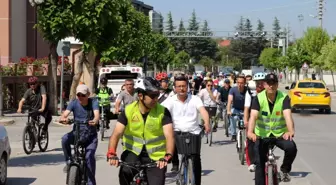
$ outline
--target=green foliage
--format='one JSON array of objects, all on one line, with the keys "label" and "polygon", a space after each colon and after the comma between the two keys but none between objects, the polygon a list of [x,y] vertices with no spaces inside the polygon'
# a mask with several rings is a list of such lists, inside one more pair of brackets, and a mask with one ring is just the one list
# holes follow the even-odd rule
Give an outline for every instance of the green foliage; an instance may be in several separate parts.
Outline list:
[{"label": "green foliage", "polygon": [[336,43],[331,41],[323,46],[321,50],[321,55],[314,60],[315,65],[316,64],[319,64],[320,68],[326,70],[336,70]]},{"label": "green foliage", "polygon": [[264,65],[266,68],[273,69],[278,69],[276,68],[281,67],[277,62],[278,57],[280,56],[280,52],[275,48],[267,48],[262,51],[262,52],[259,59],[260,63]]},{"label": "green foliage", "polygon": [[176,56],[174,62],[174,64],[176,68],[180,68],[185,67],[185,65],[189,63],[190,57],[190,55],[186,52],[183,50],[184,51],[180,51]]},{"label": "green foliage", "polygon": [[276,35],[280,34],[281,28],[279,19],[276,17],[274,18],[273,27],[273,33]]},{"label": "green foliage", "polygon": [[321,50],[323,46],[329,42],[330,38],[327,32],[321,28],[317,27],[312,27],[308,28],[303,38],[302,45],[303,43],[303,46],[308,53],[308,54],[311,58],[313,60],[321,54]]},{"label": "green foliage", "polygon": [[302,66],[304,62],[310,63],[308,62],[310,59],[310,58],[307,52],[304,48],[303,45],[303,41],[302,39],[298,39],[295,44],[294,44],[288,48],[287,54],[288,60],[288,65],[289,69],[295,69],[298,71]]},{"label": "green foliage", "polygon": [[253,31],[253,27],[249,19],[247,19],[245,20],[244,29],[245,31],[249,32]]},{"label": "green foliage", "polygon": [[205,56],[204,56],[200,59],[199,63],[205,67],[209,69],[214,64],[214,60],[209,57]]},{"label": "green foliage", "polygon": [[150,49],[149,54],[149,59],[155,62],[157,66],[160,70],[165,69],[169,63],[174,60],[175,56],[175,52],[174,48],[167,38],[160,34],[152,34],[149,44],[150,44],[149,49]]},{"label": "green foliage", "polygon": [[171,31],[169,32],[175,31],[176,27],[174,25],[173,18],[171,12],[169,12],[167,16],[167,22],[166,31]]},{"label": "green foliage", "polygon": [[256,31],[260,34],[264,31],[264,27],[265,27],[264,23],[259,19],[258,18]]}]

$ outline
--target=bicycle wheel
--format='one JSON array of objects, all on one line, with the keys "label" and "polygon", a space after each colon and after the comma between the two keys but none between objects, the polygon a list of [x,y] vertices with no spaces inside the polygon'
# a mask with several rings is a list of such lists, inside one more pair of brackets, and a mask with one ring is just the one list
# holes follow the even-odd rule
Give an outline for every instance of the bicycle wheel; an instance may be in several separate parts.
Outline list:
[{"label": "bicycle wheel", "polygon": [[225,133],[226,137],[229,137],[229,121],[228,117],[226,113],[223,114],[225,114],[224,123]]},{"label": "bicycle wheel", "polygon": [[81,182],[80,177],[80,171],[78,167],[79,166],[71,166],[68,172],[67,177],[67,185],[80,185]]},{"label": "bicycle wheel", "polygon": [[209,141],[209,146],[211,146],[212,145],[212,141],[213,131],[214,122],[215,121],[211,120],[210,129],[209,138],[210,136]]},{"label": "bicycle wheel", "polygon": [[187,183],[184,184],[189,185],[194,185],[194,181],[193,168],[193,164],[191,159],[188,159],[188,165],[187,170],[188,168],[187,173],[188,171],[187,179]]},{"label": "bicycle wheel", "polygon": [[38,146],[41,152],[45,152],[47,149],[49,142],[49,135],[48,131],[43,131],[42,127],[44,126],[39,126],[38,129]]},{"label": "bicycle wheel", "polygon": [[267,167],[267,171],[266,178],[267,176],[266,180],[267,180],[266,184],[269,185],[276,185],[274,182],[274,176],[273,165],[268,165]]},{"label": "bicycle wheel", "polygon": [[[28,155],[31,154],[34,148],[35,142],[34,136],[32,132],[31,133],[31,129],[30,126],[25,126],[23,132],[22,139],[24,152]],[[26,146],[26,141],[25,143],[26,139],[28,142],[28,146]]]},{"label": "bicycle wheel", "polygon": [[100,125],[101,129],[100,127],[101,141],[105,140],[104,139],[105,127],[106,127],[105,122],[105,121],[106,120],[101,120]]},{"label": "bicycle wheel", "polygon": [[239,156],[240,156],[239,158],[242,166],[243,164],[244,166],[245,158],[245,141],[244,136],[245,138],[244,134],[245,135],[244,133],[246,132],[242,131],[240,133],[240,140],[241,138],[240,143],[240,149],[239,153],[240,151]]}]

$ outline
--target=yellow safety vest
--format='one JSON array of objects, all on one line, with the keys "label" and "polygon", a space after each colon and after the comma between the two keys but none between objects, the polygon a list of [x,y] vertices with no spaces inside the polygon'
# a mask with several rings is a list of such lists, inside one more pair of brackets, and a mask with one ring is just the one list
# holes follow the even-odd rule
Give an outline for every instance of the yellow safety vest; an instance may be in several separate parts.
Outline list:
[{"label": "yellow safety vest", "polygon": [[98,101],[100,102],[99,103],[100,107],[102,105],[106,106],[110,105],[110,102],[108,98],[109,98],[108,90],[110,89],[107,88],[100,88],[99,90],[98,97],[102,99]]},{"label": "yellow safety vest", "polygon": [[164,107],[158,104],[153,108],[151,110],[148,115],[146,119],[146,124],[144,121],[139,109],[139,105],[138,100],[126,106],[125,111],[126,117],[128,122],[123,135],[123,149],[128,150],[132,152],[137,155],[140,154],[144,146],[146,147],[146,150],[152,160],[157,161],[165,156],[166,152],[166,140],[163,132],[162,119],[164,115]]},{"label": "yellow safety vest", "polygon": [[277,91],[277,95],[272,113],[270,112],[269,103],[266,95],[266,91],[262,91],[257,95],[260,107],[258,118],[256,122],[256,126],[254,131],[257,136],[264,137],[268,137],[272,134],[277,137],[279,137],[288,131],[285,120],[283,114],[283,101],[287,95],[286,94],[281,92],[282,91]]}]

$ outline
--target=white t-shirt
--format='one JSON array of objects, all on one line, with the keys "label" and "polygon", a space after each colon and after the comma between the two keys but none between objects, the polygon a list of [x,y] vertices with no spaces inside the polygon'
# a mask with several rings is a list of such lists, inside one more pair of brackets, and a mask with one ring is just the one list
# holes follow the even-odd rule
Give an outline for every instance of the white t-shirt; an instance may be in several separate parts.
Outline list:
[{"label": "white t-shirt", "polygon": [[[245,95],[245,98],[244,107],[250,107],[251,105],[252,98],[249,92],[247,91]],[[256,92],[252,92],[252,96],[256,96]]]},{"label": "white t-shirt", "polygon": [[202,130],[199,125],[200,125],[200,120],[198,116],[199,114],[199,109],[204,106],[201,100],[198,96],[192,95],[188,95],[188,97],[185,102],[181,102],[177,97],[177,95],[168,98],[163,102],[160,104],[167,108],[170,112],[173,120],[174,130],[177,131],[185,132],[189,132],[193,134],[199,134]]},{"label": "white t-shirt", "polygon": [[[204,106],[217,107],[217,106],[216,102],[212,100],[206,88],[204,89],[203,89],[199,92],[198,96],[202,99],[200,100],[203,100]],[[215,89],[213,91],[213,95],[216,96],[220,93]]]}]

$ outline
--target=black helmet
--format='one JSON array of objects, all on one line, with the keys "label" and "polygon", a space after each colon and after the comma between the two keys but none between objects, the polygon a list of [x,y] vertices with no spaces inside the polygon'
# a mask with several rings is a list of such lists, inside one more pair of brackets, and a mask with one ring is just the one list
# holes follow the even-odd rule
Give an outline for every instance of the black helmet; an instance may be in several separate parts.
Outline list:
[{"label": "black helmet", "polygon": [[100,79],[100,83],[103,84],[107,84],[107,78],[104,77]]},{"label": "black helmet", "polygon": [[147,77],[143,78],[135,80],[135,87],[136,91],[141,92],[155,92],[159,91],[161,86],[159,82],[153,78],[151,77]]}]

